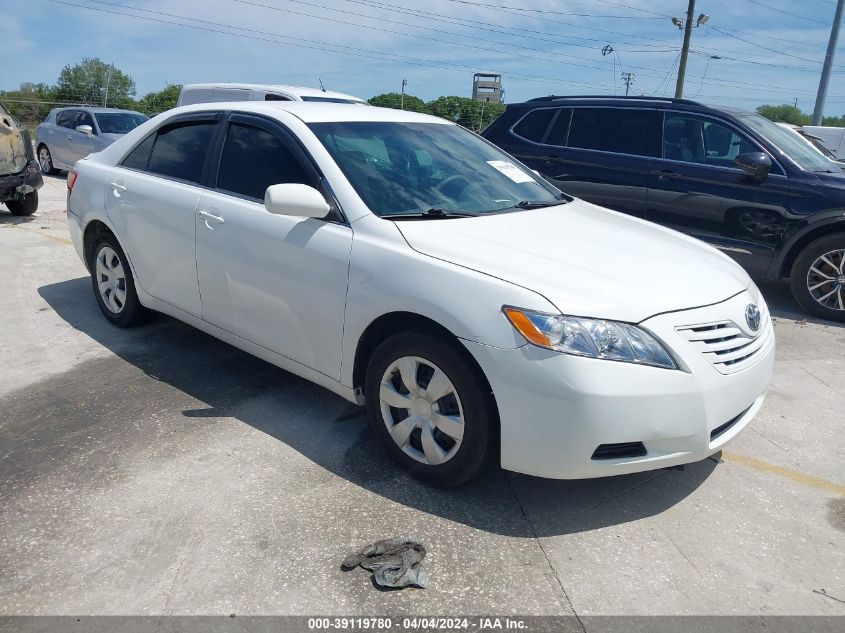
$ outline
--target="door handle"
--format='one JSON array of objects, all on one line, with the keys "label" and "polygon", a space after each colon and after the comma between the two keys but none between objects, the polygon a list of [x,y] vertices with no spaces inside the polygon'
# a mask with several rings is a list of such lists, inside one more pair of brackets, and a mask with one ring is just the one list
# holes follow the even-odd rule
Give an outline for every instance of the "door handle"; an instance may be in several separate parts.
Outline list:
[{"label": "door handle", "polygon": [[125,186],[118,183],[113,182],[109,184],[113,189],[113,195],[117,198],[121,197],[121,193],[125,192],[127,189]]},{"label": "door handle", "polygon": [[654,170],[653,174],[658,176],[658,178],[670,178],[679,176],[678,172],[671,170]]},{"label": "door handle", "polygon": [[[212,213],[208,210],[203,210],[199,212],[199,216],[203,218],[206,227],[211,230],[214,230],[214,227],[209,224],[210,220],[219,224],[224,224],[225,222],[224,218],[221,217]],[[216,209],[212,209],[213,211]]]}]

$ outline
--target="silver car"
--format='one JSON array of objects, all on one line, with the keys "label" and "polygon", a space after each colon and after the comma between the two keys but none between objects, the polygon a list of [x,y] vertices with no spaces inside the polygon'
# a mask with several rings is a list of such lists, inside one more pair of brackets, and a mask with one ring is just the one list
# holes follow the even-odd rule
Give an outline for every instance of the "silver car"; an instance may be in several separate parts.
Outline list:
[{"label": "silver car", "polygon": [[66,107],[51,110],[44,122],[37,126],[37,156],[42,171],[46,174],[54,174],[63,169],[71,169],[76,162],[90,154],[100,151],[131,130],[150,118],[139,112],[109,108],[85,107]]}]

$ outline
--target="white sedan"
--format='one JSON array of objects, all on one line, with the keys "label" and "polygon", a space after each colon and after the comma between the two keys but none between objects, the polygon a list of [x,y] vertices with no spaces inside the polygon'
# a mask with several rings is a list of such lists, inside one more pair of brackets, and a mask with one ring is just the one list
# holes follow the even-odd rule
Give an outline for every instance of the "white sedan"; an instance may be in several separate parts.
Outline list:
[{"label": "white sedan", "polygon": [[145,322],[155,310],[168,314],[366,407],[372,428],[398,462],[416,476],[447,486],[467,481],[491,458],[510,470],[552,478],[583,478],[627,473],[694,462],[715,453],[747,425],[763,402],[773,366],[774,339],[770,317],[759,291],[740,267],[711,247],[667,229],[566,196],[505,153],[470,132],[441,119],[407,112],[333,104],[239,102],[202,104],[174,109],[144,124],[104,150],[79,162],[69,177],[68,219],[74,245],[91,272],[94,294],[105,318],[121,328]]}]

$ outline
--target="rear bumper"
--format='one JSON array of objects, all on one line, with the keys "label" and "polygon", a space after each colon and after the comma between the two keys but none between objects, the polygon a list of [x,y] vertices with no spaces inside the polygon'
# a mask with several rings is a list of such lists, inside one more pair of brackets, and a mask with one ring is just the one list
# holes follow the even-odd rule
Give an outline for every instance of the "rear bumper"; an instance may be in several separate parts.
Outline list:
[{"label": "rear bumper", "polygon": [[20,200],[26,195],[42,187],[43,185],[43,177],[38,163],[34,160],[30,160],[26,165],[22,171],[17,174],[0,176],[0,201],[15,200]]},{"label": "rear bumper", "polygon": [[562,479],[588,478],[637,472],[699,461],[718,451],[748,424],[763,404],[774,362],[774,341],[768,317],[759,332],[767,341],[740,370],[726,375],[675,329],[679,326],[736,318],[735,313],[753,301],[763,305],[755,289],[716,306],[655,317],[641,324],[665,341],[683,369],[669,370],[560,354],[529,345],[509,350],[464,342],[487,376],[498,404],[501,426],[501,465],[505,469],[537,476]]}]

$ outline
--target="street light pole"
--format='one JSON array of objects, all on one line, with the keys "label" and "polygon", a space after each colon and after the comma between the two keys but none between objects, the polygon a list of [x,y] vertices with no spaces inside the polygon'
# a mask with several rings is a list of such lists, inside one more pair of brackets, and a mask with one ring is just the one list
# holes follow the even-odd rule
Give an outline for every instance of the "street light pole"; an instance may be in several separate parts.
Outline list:
[{"label": "street light pole", "polygon": [[404,111],[404,101],[405,87],[407,84],[407,80],[403,78],[401,86],[400,108],[400,109]]},{"label": "street light pole", "polygon": [[824,105],[826,99],[830,76],[832,66],[840,28],[845,0],[838,0],[837,6],[821,76],[813,115],[813,125],[817,126],[822,123]]},{"label": "street light pole", "polygon": [[693,22],[693,17],[695,9],[695,0],[689,0],[688,7],[684,29],[684,37],[679,66],[676,85],[675,98],[679,99],[683,97],[683,92],[686,68],[692,30]]}]

